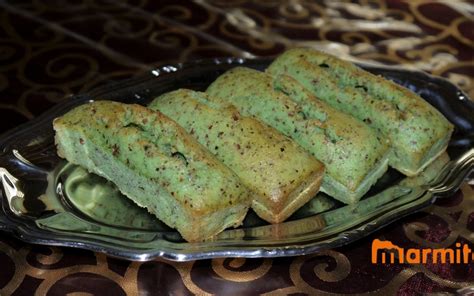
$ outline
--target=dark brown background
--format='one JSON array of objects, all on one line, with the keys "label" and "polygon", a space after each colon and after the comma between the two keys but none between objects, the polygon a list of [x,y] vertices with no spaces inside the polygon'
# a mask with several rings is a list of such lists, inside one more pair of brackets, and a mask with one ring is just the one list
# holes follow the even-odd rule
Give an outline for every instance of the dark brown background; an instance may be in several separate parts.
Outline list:
[{"label": "dark brown background", "polygon": [[[308,46],[326,50],[341,57],[399,65],[445,77],[463,89],[470,97],[474,97],[473,20],[474,3],[466,1],[435,2],[431,1],[272,1],[223,0],[219,1],[167,1],[135,0],[123,1],[89,0],[58,0],[10,1],[0,0],[0,103],[1,133],[31,119],[76,93],[86,91],[98,85],[133,76],[161,64],[224,56],[256,57],[277,55],[287,48],[295,46]],[[220,259],[181,263],[168,262],[159,260],[147,263],[127,262],[81,250],[27,245],[5,234],[0,234],[0,295],[65,295],[122,295],[170,293],[185,294],[300,294],[362,293],[415,295],[419,293],[454,292],[474,283],[474,264],[374,265],[370,264],[370,245],[373,238],[386,239],[406,248],[451,247],[457,242],[466,243],[474,249],[474,194],[472,185],[465,183],[456,195],[421,212],[407,217],[367,238],[348,246],[308,256],[272,259]]]}]

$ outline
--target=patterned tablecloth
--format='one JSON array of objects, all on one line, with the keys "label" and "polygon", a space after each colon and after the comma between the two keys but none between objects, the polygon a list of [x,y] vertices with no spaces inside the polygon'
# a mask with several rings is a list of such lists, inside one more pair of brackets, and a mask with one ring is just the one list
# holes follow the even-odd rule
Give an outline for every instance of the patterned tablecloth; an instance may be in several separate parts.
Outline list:
[{"label": "patterned tablecloth", "polygon": [[[161,64],[221,56],[236,56],[249,58],[275,55],[292,46],[308,46],[327,50],[341,57],[350,57],[423,70],[450,79],[474,99],[474,38],[473,3],[461,1],[379,1],[363,0],[353,1],[197,0],[193,1],[175,0],[164,1],[50,0],[0,0],[0,103],[1,133],[31,119],[76,93],[86,91],[98,85],[132,76]],[[409,216],[358,242],[339,248],[301,257],[270,259],[219,259],[179,263],[160,260],[144,263],[122,261],[89,251],[26,244],[8,235],[0,233],[0,295],[65,295],[107,295],[171,293],[178,294],[293,294],[323,294],[366,293],[387,295],[466,291],[466,287],[474,283],[474,264],[371,264],[370,248],[373,238],[385,239],[405,248],[431,248],[452,247],[457,243],[467,244],[474,249],[474,186],[466,181],[457,194],[421,212]]]}]

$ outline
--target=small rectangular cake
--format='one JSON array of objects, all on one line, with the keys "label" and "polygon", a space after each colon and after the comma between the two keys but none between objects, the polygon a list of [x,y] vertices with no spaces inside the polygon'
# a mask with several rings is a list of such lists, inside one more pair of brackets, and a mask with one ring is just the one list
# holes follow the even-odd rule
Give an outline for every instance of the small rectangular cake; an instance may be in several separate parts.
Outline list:
[{"label": "small rectangular cake", "polygon": [[319,189],[325,167],[310,154],[290,139],[274,129],[251,117],[241,116],[237,109],[226,102],[209,96],[205,93],[181,89],[163,95],[155,99],[148,107],[154,110],[158,110],[173,119],[179,124],[199,142],[212,152],[215,156],[237,174],[244,184],[255,193],[252,206],[255,212],[263,219],[271,223],[278,223],[284,221],[299,208],[315,196]]},{"label": "small rectangular cake", "polygon": [[339,200],[346,203],[355,203],[361,198],[387,169],[388,155],[389,148],[385,140],[375,131],[356,119],[333,108],[313,96],[296,81],[286,75],[272,76],[252,69],[237,67],[226,72],[210,85],[207,91],[210,95],[232,104],[245,116],[254,116],[292,139],[318,159],[325,165],[326,171],[321,188],[322,191]]},{"label": "small rectangular cake", "polygon": [[188,242],[201,241],[214,236],[228,227],[240,225],[250,205],[252,193],[240,182],[239,178],[172,120],[160,113],[138,105],[130,105],[107,101],[98,101],[79,106],[61,117],[54,120],[53,125],[56,132],[55,139],[59,155],[70,162],[81,166],[115,183],[119,190],[138,205],[145,208],[169,226],[177,229]]},{"label": "small rectangular cake", "polygon": [[439,155],[445,151],[454,126],[437,110],[427,102],[416,94],[405,88],[382,77],[374,75],[349,62],[315,50],[298,48],[290,50],[278,57],[266,71],[272,75],[289,75],[298,81],[313,94],[335,108],[352,115],[378,131],[390,140],[392,149],[389,165],[406,175],[412,176],[417,174]]}]

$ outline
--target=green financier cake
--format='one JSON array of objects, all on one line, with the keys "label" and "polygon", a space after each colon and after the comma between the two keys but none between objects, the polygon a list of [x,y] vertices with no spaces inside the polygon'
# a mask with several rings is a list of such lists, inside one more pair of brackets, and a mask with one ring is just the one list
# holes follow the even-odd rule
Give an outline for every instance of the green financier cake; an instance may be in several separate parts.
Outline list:
[{"label": "green financier cake", "polygon": [[157,110],[173,119],[184,128],[199,142],[207,148],[221,161],[236,173],[245,185],[255,193],[252,204],[254,211],[262,218],[271,223],[278,223],[283,221],[309,200],[315,196],[319,189],[324,170],[323,165],[311,155],[289,138],[272,128],[251,117],[241,116],[237,109],[228,103],[216,98],[211,97],[204,93],[185,89],[181,89],[163,95],[157,98],[148,106],[152,109]]},{"label": "green financier cake", "polygon": [[272,76],[252,69],[237,67],[226,72],[210,85],[206,92],[234,105],[244,116],[254,116],[292,139],[318,159],[324,164],[326,170],[321,188],[323,192],[345,203],[355,203],[361,198],[387,169],[389,147],[385,139],[375,131],[356,119],[333,108],[315,97],[296,81],[287,75]]},{"label": "green financier cake", "polygon": [[72,163],[77,164],[115,183],[119,190],[138,205],[145,208],[169,226],[177,229],[186,241],[200,241],[216,235],[227,227],[240,225],[250,205],[252,194],[233,172],[224,165],[172,120],[159,112],[137,105],[130,105],[107,101],[98,101],[77,107],[63,116],[54,120],[55,138],[59,155]]},{"label": "green financier cake", "polygon": [[273,75],[285,74],[289,75],[304,85],[309,91],[335,108],[352,115],[380,132],[390,140],[392,149],[389,165],[406,175],[411,176],[418,174],[439,155],[445,151],[454,126],[437,110],[418,95],[407,89],[382,77],[374,75],[362,69],[351,63],[312,49],[292,49],[279,56],[266,71]]}]

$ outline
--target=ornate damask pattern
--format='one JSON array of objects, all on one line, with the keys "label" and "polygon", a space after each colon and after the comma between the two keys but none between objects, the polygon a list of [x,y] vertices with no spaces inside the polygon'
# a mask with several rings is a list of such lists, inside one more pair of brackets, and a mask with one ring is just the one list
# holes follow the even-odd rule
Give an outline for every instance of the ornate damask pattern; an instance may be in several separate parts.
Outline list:
[{"label": "ornate damask pattern", "polygon": [[[3,119],[2,132],[34,117],[73,94],[141,73],[161,64],[222,56],[238,56],[248,58],[277,55],[288,47],[305,46],[324,49],[337,55],[355,60],[388,64],[423,70],[446,78],[460,86],[470,97],[474,99],[474,27],[472,2],[455,0],[451,1],[365,0],[350,1],[270,0],[171,0],[158,1],[142,0],[115,1],[101,0],[9,0],[0,0],[0,115]],[[0,295],[85,295],[89,294],[132,295],[172,291],[176,294],[265,294],[272,295],[368,293],[386,295],[465,291],[474,281],[474,264],[429,264],[421,265],[370,264],[370,246],[373,238],[386,239],[404,248],[451,247],[460,242],[474,248],[474,191],[471,185],[465,184],[455,196],[440,201],[423,212],[412,215],[356,243],[337,249],[301,257],[269,259],[239,259],[231,258],[178,263],[159,260],[146,263],[128,262],[81,250],[28,245],[4,234],[0,234]]]}]

